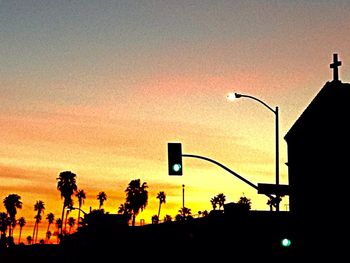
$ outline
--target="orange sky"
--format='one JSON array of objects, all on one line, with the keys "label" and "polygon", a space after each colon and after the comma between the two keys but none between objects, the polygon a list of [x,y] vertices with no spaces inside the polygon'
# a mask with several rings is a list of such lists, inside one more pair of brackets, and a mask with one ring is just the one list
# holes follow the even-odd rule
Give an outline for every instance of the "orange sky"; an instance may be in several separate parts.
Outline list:
[{"label": "orange sky", "polygon": [[[151,216],[157,213],[158,205],[157,192],[164,191],[168,198],[160,213],[175,216],[182,205],[182,184],[185,184],[185,204],[195,214],[200,210],[211,210],[210,198],[223,192],[228,202],[237,201],[242,194],[252,199],[252,209],[268,210],[266,197],[218,167],[200,160],[184,158],[184,175],[180,178],[167,176],[166,144],[171,141],[182,142],[184,153],[202,155],[219,161],[254,183],[275,183],[275,162],[274,115],[254,101],[246,99],[228,102],[225,97],[227,93],[233,91],[258,97],[272,107],[280,106],[280,183],[288,183],[285,163],[287,159],[286,146],[283,137],[298,117],[325,83],[333,78],[329,67],[334,51],[344,63],[340,70],[340,80],[348,83],[350,54],[349,19],[350,4],[346,1],[292,1],[288,2],[252,1],[180,1],[114,1],[103,3],[96,1],[58,3],[21,1],[0,2],[1,63],[0,68],[0,196],[3,200],[8,194],[15,193],[21,195],[23,206],[16,217],[24,216],[28,223],[23,238],[32,233],[35,201],[42,200],[45,204],[45,214],[52,212],[60,218],[62,201],[56,187],[56,179],[61,171],[69,170],[77,174],[77,186],[88,194],[83,211],[98,208],[97,194],[104,190],[108,196],[104,209],[114,214],[125,199],[124,189],[131,180],[140,179],[149,185],[149,205],[137,218],[150,222]],[[39,236],[44,236],[47,222],[43,220]],[[280,210],[287,210],[288,198],[284,198]],[[1,203],[0,211],[6,211]]]}]

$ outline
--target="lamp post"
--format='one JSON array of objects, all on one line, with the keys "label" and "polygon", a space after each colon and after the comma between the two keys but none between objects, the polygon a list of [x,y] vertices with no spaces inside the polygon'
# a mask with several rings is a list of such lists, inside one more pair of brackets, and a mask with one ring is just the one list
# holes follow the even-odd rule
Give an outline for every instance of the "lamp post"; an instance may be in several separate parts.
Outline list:
[{"label": "lamp post", "polygon": [[[276,170],[276,186],[279,185],[279,109],[276,105],[275,110],[263,101],[255,97],[248,95],[236,93],[231,93],[229,94],[228,94],[227,98],[232,101],[232,100],[240,98],[247,98],[252,99],[260,103],[270,110],[272,112],[275,114],[275,144],[276,150],[275,148],[276,160],[275,168]],[[276,194],[276,211],[279,211],[279,205],[280,199],[279,195]]]},{"label": "lamp post", "polygon": [[185,186],[186,185],[182,184],[182,206],[184,209],[185,205]]},{"label": "lamp post", "polygon": [[78,207],[69,206],[65,209],[69,211],[73,210],[77,210],[81,211],[84,215],[87,215],[87,213],[80,208]]}]

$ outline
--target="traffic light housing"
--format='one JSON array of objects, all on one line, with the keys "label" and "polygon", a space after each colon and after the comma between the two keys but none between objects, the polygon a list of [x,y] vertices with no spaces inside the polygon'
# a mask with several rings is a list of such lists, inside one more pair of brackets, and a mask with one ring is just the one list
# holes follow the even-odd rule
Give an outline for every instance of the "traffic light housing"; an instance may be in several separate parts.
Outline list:
[{"label": "traffic light housing", "polygon": [[180,176],[183,174],[182,159],[182,152],[181,143],[168,143],[168,174],[171,175],[175,175]]}]

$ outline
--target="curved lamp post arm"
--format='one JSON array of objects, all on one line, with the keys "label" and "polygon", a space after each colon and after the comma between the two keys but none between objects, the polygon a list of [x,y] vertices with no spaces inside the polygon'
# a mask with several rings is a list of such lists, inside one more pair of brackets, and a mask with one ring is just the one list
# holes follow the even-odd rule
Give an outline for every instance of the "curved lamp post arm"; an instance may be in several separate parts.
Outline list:
[{"label": "curved lamp post arm", "polygon": [[65,209],[67,210],[77,210],[81,211],[84,215],[87,215],[87,213],[81,209],[77,207],[70,206]]},{"label": "curved lamp post arm", "polygon": [[277,107],[276,109],[276,110],[275,110],[263,101],[253,96],[243,94],[235,93],[235,97],[238,98],[244,97],[252,99],[262,104],[271,111],[275,114],[277,114],[278,110],[277,112]]}]

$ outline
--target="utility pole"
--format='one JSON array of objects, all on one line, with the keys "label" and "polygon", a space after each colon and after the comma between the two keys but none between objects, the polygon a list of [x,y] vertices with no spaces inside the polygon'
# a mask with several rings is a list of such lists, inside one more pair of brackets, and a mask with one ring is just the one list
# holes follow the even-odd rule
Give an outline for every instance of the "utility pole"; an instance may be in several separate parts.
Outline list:
[{"label": "utility pole", "polygon": [[185,205],[185,199],[184,195],[185,189],[184,191],[185,186],[186,185],[182,184],[182,206],[184,209]]}]

